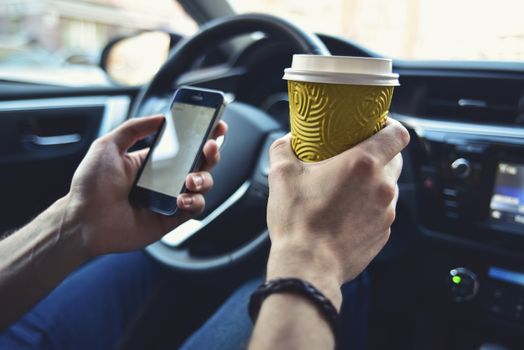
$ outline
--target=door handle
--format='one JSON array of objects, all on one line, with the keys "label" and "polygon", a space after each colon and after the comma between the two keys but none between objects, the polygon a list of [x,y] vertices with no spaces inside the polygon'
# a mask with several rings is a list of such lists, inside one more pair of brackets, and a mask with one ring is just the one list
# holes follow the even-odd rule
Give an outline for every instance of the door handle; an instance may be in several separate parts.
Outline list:
[{"label": "door handle", "polygon": [[82,138],[80,134],[76,133],[67,134],[50,136],[26,135],[25,139],[31,143],[38,146],[54,146],[70,144],[76,143],[80,142]]}]

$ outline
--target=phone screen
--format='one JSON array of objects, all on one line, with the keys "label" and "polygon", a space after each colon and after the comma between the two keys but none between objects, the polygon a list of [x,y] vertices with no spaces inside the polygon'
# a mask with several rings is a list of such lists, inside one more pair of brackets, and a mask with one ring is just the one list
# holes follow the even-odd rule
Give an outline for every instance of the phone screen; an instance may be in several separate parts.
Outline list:
[{"label": "phone screen", "polygon": [[198,152],[215,114],[215,108],[185,103],[175,102],[167,115],[163,128],[138,180],[137,186],[171,196],[176,197],[180,194],[185,183],[186,176],[190,172]]}]

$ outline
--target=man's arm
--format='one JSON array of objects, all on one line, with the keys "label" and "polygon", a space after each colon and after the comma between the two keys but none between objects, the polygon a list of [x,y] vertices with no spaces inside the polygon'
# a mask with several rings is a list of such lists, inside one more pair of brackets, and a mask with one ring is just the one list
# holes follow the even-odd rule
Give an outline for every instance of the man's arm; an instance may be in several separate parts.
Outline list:
[{"label": "man's arm", "polygon": [[[319,163],[301,163],[294,155],[291,149],[289,135],[275,142],[270,153],[271,166],[269,179],[270,191],[268,206],[268,226],[272,243],[267,269],[267,279],[294,277],[309,282],[328,298],[338,310],[341,304],[340,285],[355,278],[380,251],[389,238],[390,228],[395,216],[395,208],[398,196],[397,182],[402,168],[402,160],[400,152],[409,142],[409,133],[397,122],[391,119],[384,129],[364,142],[339,155]],[[326,318],[314,303],[301,295],[289,293],[279,293],[268,296],[262,305],[254,330],[249,349],[331,349],[335,347],[335,339]]]},{"label": "man's arm", "polygon": [[49,208],[25,227],[0,242],[0,302],[2,309],[0,320],[0,330],[5,328],[44,295],[48,294],[61,280],[77,267],[89,259],[89,254],[82,241],[81,228],[73,214],[68,213],[67,208],[69,200],[67,196],[56,202]]},{"label": "man's arm", "polygon": [[[75,173],[69,193],[53,204],[44,212],[23,228],[0,241],[0,326],[0,330],[5,328],[46,295],[71,272],[91,258],[102,254],[139,249],[157,240],[193,215],[202,211],[205,204],[203,194],[214,184],[208,171],[219,161],[219,152],[215,141],[208,141],[204,148],[204,160],[201,171],[188,175],[186,186],[190,192],[177,197],[177,204],[182,210],[172,217],[161,216],[146,209],[130,205],[128,195],[137,173],[146,155],[146,151],[128,153],[127,149],[137,141],[156,131],[162,122],[162,116],[129,120],[113,132],[94,142],[86,156]],[[225,124],[220,123],[214,137],[224,134],[227,128]]]},{"label": "man's arm", "polygon": [[[276,293],[267,297],[261,307],[250,344],[250,349],[333,349],[335,345],[335,340],[329,324],[314,304],[303,296],[287,293]],[[310,256],[297,257],[292,255],[300,253],[292,249],[285,248],[280,252],[272,248],[268,265],[267,280],[284,277],[293,277],[302,279],[312,284],[326,296],[339,311],[342,300],[339,282],[323,269],[311,268]]]}]

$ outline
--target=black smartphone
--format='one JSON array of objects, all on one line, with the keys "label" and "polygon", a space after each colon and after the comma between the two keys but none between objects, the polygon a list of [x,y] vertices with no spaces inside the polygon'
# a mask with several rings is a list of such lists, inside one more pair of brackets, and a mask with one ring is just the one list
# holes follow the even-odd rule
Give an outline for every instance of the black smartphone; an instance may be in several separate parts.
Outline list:
[{"label": "black smartphone", "polygon": [[130,200],[155,212],[165,215],[174,215],[177,209],[177,197],[185,191],[185,181],[187,174],[193,171],[198,167],[204,144],[211,137],[224,109],[224,94],[219,91],[189,87],[182,87],[176,91],[169,108],[165,113],[165,121],[156,134],[150,150],[130,192]]}]

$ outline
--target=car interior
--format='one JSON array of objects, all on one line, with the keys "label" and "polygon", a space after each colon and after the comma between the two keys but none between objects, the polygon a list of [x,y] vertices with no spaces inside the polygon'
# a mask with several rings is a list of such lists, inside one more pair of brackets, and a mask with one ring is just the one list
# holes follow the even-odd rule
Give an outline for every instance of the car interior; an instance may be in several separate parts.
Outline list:
[{"label": "car interior", "polygon": [[[168,41],[165,58],[148,77],[130,85],[120,82],[118,77],[111,77],[111,65],[120,59],[111,56],[125,41],[134,39],[145,31],[116,36],[107,41],[97,63],[107,80],[105,84],[73,85],[18,79],[0,73],[0,232],[14,231],[68,192],[72,175],[93,141],[130,118],[163,113],[177,87],[186,85],[223,91],[229,101],[223,116],[230,129],[221,143],[222,160],[212,172],[216,186],[206,196],[206,209],[200,217],[192,219],[145,249],[149,255],[172,270],[202,295],[202,302],[187,315],[187,326],[176,339],[164,339],[165,345],[177,344],[199,326],[245,279],[263,274],[270,244],[266,226],[269,162],[268,151],[272,142],[289,131],[289,112],[286,80],[281,79],[285,68],[290,67],[293,54],[324,54],[365,57],[384,56],[349,37],[312,32],[286,19],[288,14],[238,13],[228,1],[174,0],[198,25],[198,31],[191,35],[164,30]],[[370,280],[366,343],[367,349],[524,349],[524,61],[520,60],[441,60],[393,59],[393,70],[400,75],[400,86],[395,89],[389,117],[399,120],[410,132],[411,142],[402,153],[404,164],[398,185],[400,192],[396,217],[388,244],[366,270]],[[146,140],[134,146],[138,149],[149,145]],[[205,293],[212,285],[215,292],[212,296]],[[0,71],[11,69],[0,65]],[[139,64],[150,64],[146,58]]]}]

